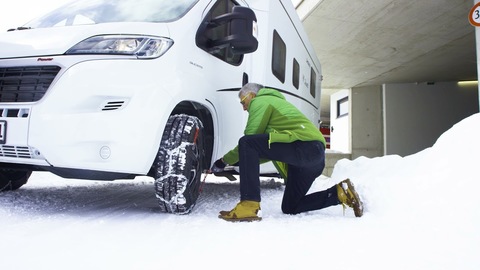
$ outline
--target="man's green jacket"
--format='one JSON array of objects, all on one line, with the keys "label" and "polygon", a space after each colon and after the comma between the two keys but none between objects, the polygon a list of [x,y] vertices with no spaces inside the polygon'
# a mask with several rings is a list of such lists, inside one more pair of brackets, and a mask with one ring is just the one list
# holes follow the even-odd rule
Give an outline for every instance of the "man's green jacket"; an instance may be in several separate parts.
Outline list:
[{"label": "man's green jacket", "polygon": [[[261,134],[269,134],[269,144],[274,143],[290,143],[298,140],[303,141],[320,141],[325,145],[325,139],[317,127],[303,114],[293,105],[287,101],[283,95],[278,91],[272,89],[262,88],[251,101],[247,110],[249,114],[248,120],[244,132],[245,135]],[[228,164],[234,164],[239,161],[238,144],[236,147],[223,156],[223,160]],[[280,174],[286,179],[286,166],[282,163],[273,161]]]}]

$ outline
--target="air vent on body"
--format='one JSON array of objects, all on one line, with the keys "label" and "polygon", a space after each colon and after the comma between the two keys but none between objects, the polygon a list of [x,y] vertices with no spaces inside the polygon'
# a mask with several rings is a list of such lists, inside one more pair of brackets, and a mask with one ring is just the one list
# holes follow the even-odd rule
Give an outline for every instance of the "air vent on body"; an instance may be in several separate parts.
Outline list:
[{"label": "air vent on body", "polygon": [[29,147],[15,146],[4,145],[0,145],[0,156],[4,157],[17,158],[28,158],[28,159],[32,158],[31,152]]},{"label": "air vent on body", "polygon": [[106,111],[117,110],[121,108],[125,103],[125,101],[109,101],[102,107],[102,111]]}]

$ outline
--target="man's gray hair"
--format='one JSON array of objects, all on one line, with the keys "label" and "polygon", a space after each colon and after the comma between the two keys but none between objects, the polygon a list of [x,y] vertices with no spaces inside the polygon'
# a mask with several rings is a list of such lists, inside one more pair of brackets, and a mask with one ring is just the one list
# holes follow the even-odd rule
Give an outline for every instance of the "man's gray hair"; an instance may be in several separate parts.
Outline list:
[{"label": "man's gray hair", "polygon": [[252,93],[253,93],[256,95],[260,89],[264,88],[264,86],[260,84],[254,83],[246,83],[239,91],[239,92],[238,96],[241,97],[246,95],[251,92]]}]

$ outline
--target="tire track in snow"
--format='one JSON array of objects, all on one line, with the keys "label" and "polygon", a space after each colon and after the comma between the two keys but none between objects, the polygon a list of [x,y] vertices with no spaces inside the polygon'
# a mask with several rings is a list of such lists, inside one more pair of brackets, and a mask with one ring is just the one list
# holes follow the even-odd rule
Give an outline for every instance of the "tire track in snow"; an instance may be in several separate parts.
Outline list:
[{"label": "tire track in snow", "polygon": [[[153,178],[147,177],[138,177],[134,180],[102,181],[92,181],[64,179],[49,173],[35,173],[27,184],[18,191],[0,193],[0,212],[4,215],[28,215],[33,218],[38,217],[73,216],[80,216],[87,219],[94,219],[113,218],[118,216],[147,217],[155,216],[166,217],[173,215],[160,212],[158,201],[155,195]],[[210,215],[216,217],[219,211],[232,208],[239,200],[239,181],[232,182],[209,175],[192,213],[186,215]],[[267,204],[271,200],[271,196],[282,199],[283,189],[281,180],[266,179],[261,182],[262,196]],[[279,208],[279,204],[274,207]]]}]

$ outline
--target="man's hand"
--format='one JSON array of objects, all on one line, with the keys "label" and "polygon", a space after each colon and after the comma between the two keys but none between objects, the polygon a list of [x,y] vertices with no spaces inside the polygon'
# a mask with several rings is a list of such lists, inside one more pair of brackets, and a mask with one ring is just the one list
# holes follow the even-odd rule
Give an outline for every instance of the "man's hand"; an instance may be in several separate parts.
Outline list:
[{"label": "man's hand", "polygon": [[210,171],[213,173],[223,172],[226,165],[223,160],[222,158],[215,161],[215,162],[211,168]]}]

